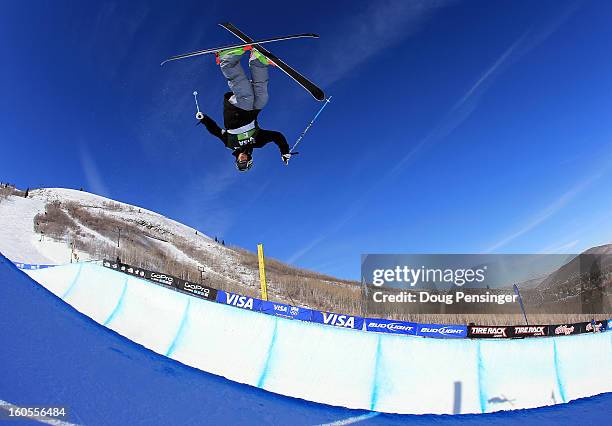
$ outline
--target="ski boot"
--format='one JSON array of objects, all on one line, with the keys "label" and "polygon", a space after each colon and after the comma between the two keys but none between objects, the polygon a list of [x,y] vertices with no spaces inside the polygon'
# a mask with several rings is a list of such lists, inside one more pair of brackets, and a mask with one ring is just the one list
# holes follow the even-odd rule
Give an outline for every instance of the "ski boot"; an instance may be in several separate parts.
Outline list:
[{"label": "ski boot", "polygon": [[215,60],[217,65],[220,65],[220,61],[221,57],[228,55],[233,55],[240,56],[246,52],[246,51],[251,49],[251,46],[245,46],[247,47],[242,47],[229,49],[220,51],[215,53]]},{"label": "ski boot", "polygon": [[249,62],[257,60],[262,64],[265,65],[274,65],[274,63],[270,61],[267,57],[262,54],[256,49],[249,46],[251,51]]}]

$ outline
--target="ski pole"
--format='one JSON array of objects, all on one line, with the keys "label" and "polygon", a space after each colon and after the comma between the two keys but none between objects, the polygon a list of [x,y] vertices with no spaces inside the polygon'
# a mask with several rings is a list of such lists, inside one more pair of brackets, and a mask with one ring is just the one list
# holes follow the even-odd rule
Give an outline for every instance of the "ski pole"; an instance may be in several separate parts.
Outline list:
[{"label": "ski pole", "polygon": [[522,298],[518,288],[517,284],[514,284],[513,286],[514,290],[518,297],[520,306],[522,311],[524,315],[524,319],[525,319],[527,325],[529,325],[525,310]]},{"label": "ski pole", "polygon": [[294,150],[303,138],[307,132],[330,101],[332,97],[331,95],[329,98],[327,98],[324,104],[316,114],[312,120],[298,138],[293,146],[290,151],[291,152],[295,151]]},{"label": "ski pole", "polygon": [[[197,98],[198,92],[194,90],[193,94],[195,101],[197,112],[196,117],[198,120],[201,120],[203,118],[203,114],[200,112]],[[201,124],[201,122],[199,121],[198,122],[196,125]]]},{"label": "ski pole", "polygon": [[199,107],[197,99],[198,92],[196,91],[194,91],[193,94],[195,101],[197,112],[200,113]]}]

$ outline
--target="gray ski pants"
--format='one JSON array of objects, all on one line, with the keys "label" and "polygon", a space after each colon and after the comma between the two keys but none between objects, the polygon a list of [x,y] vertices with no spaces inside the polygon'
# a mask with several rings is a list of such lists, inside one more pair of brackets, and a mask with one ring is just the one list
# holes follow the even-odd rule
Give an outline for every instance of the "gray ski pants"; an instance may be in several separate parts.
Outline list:
[{"label": "gray ski pants", "polygon": [[227,80],[230,88],[234,95],[230,98],[230,102],[240,108],[246,110],[262,109],[267,103],[269,98],[268,91],[268,66],[263,64],[255,58],[249,60],[249,64],[252,80],[248,79],[240,63],[241,55],[233,55],[224,55],[220,60],[220,67],[223,74]]}]

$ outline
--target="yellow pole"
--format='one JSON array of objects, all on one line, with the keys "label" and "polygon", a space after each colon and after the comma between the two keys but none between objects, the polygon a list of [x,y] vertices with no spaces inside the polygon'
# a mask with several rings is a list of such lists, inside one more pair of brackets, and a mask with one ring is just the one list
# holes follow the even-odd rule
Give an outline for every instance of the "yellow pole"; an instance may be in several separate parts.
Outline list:
[{"label": "yellow pole", "polygon": [[267,288],[265,270],[263,244],[258,244],[257,249],[258,247],[258,253],[259,269],[261,289],[261,296],[263,300],[268,300],[267,293]]}]

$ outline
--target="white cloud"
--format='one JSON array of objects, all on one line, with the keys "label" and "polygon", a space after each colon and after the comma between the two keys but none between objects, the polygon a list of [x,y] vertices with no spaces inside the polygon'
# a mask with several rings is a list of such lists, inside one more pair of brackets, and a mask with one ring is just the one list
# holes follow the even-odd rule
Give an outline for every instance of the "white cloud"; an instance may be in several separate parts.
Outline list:
[{"label": "white cloud", "polygon": [[223,201],[223,194],[237,184],[238,172],[232,167],[226,163],[218,164],[201,178],[197,179],[189,185],[189,190],[183,191],[184,199],[184,210],[188,212],[193,212],[194,220],[199,228],[216,235],[223,235],[232,227],[234,215],[232,211]]},{"label": "white cloud", "polygon": [[337,34],[334,39],[325,42],[325,51],[316,56],[325,58],[314,73],[316,80],[325,87],[340,79],[354,68],[363,63],[386,48],[419,31],[434,12],[454,2],[450,0],[425,0],[401,1],[379,0],[370,3],[359,13],[338,22],[336,26]]},{"label": "white cloud", "polygon": [[571,249],[576,248],[580,242],[580,240],[576,239],[575,240],[567,242],[558,243],[549,245],[545,247],[538,252],[540,254],[546,254],[567,253]]},{"label": "white cloud", "polygon": [[87,191],[106,197],[111,198],[111,194],[104,182],[101,174],[94,160],[85,145],[81,143],[80,154],[81,165],[87,182]]},{"label": "white cloud", "polygon": [[286,262],[291,264],[298,260],[328,237],[329,232],[327,232],[318,236],[292,254],[287,260]]},{"label": "white cloud", "polygon": [[552,216],[561,210],[580,193],[603,175],[604,169],[598,172],[589,176],[576,184],[570,189],[564,193],[546,207],[535,214],[521,227],[498,241],[485,250],[485,254],[495,251],[500,248],[505,246],[514,240],[526,234],[544,222]]},{"label": "white cloud", "polygon": [[453,107],[451,111],[459,110],[472,96],[479,93],[479,89],[485,86],[488,80],[492,80],[492,79],[496,72],[502,68],[512,55],[515,50],[526,40],[527,32],[520,37],[507,49],[502,54],[481,76],[477,81],[466,93]]}]

